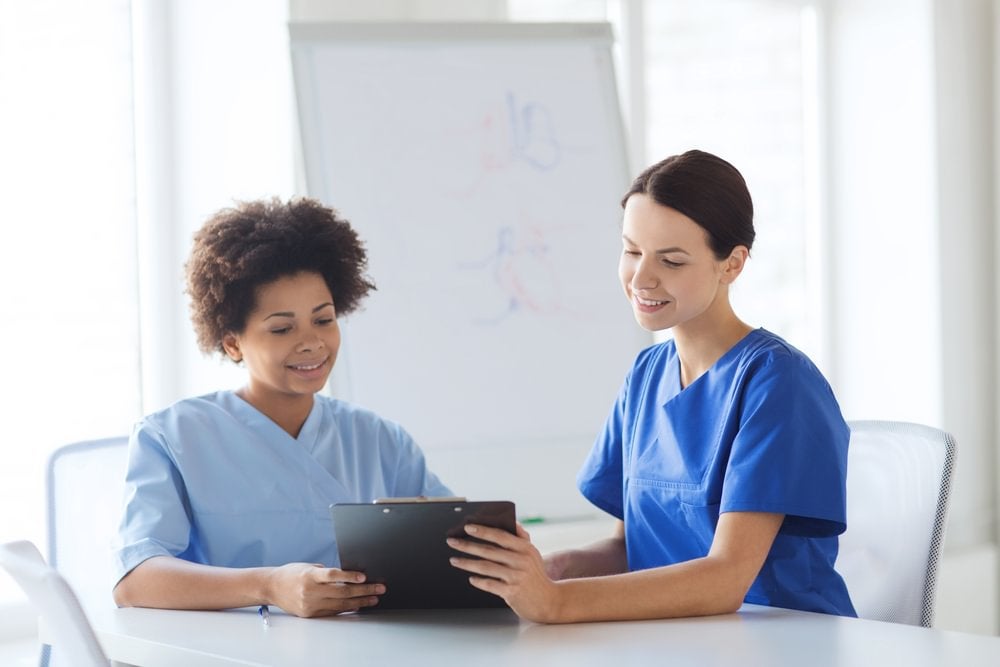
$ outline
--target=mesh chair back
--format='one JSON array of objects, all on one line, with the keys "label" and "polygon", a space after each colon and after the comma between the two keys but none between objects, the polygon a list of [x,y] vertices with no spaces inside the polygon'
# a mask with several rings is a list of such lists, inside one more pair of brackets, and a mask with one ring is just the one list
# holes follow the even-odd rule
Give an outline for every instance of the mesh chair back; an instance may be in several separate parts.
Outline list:
[{"label": "mesh chair back", "polygon": [[122,505],[127,459],[127,437],[123,436],[66,445],[53,452],[47,466],[47,515],[50,564],[62,574],[74,589],[85,608],[113,607],[111,550],[115,542]]},{"label": "mesh chair back", "polygon": [[836,569],[844,578],[859,617],[931,627],[933,620],[938,566],[955,460],[956,443],[950,435],[932,427],[909,423],[881,421],[854,421],[849,423],[851,431],[847,481],[847,532],[841,536]]},{"label": "mesh chair back", "polygon": [[73,657],[72,665],[88,667],[107,667],[109,663],[77,598],[63,577],[47,565],[35,545],[27,541],[18,541],[0,545],[0,566],[6,569],[24,591],[31,603],[41,615],[56,639],[61,653]]}]

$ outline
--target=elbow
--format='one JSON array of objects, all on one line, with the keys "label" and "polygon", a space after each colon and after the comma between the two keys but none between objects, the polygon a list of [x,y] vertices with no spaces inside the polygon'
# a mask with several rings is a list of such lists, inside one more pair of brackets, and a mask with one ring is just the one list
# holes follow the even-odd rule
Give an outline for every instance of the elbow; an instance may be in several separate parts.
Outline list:
[{"label": "elbow", "polygon": [[735,613],[741,608],[754,580],[747,581],[742,577],[719,577],[717,586],[711,594],[703,599],[702,611],[704,615],[714,615]]},{"label": "elbow", "polygon": [[126,590],[127,587],[121,581],[113,588],[112,596],[117,608],[134,606],[129,601]]},{"label": "elbow", "polygon": [[745,598],[753,582],[754,581],[734,581],[718,598],[719,609],[714,613],[721,614],[727,614],[737,612],[745,602]]},{"label": "elbow", "polygon": [[132,607],[137,606],[134,596],[133,586],[130,577],[131,573],[129,573],[118,582],[113,589],[112,594],[113,599],[117,607]]},{"label": "elbow", "polygon": [[715,614],[728,614],[737,612],[740,609],[744,602],[745,594],[741,595],[735,595],[725,596],[719,600],[719,607]]}]

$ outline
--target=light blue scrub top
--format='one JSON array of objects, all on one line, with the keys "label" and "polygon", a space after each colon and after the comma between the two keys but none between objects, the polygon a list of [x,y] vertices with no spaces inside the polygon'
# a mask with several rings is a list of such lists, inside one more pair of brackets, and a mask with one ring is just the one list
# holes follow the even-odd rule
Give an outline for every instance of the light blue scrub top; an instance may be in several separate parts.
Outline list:
[{"label": "light blue scrub top", "polygon": [[339,563],[329,505],[344,502],[370,502],[378,497],[454,495],[426,466],[422,452],[402,427],[348,403],[318,395],[298,437],[294,438],[258,410],[229,390],[183,401],[139,421],[130,439],[124,515],[119,530],[120,545],[113,557],[118,580],[150,556],[169,555],[199,563],[229,567],[275,566],[293,562],[321,563],[335,568]]},{"label": "light blue scrub top", "polygon": [[641,351],[601,432],[577,479],[580,490],[595,505],[624,521],[629,569],[642,570],[707,556],[721,512],[750,511],[787,515],[761,571],[745,598],[746,602],[850,616],[856,616],[844,582],[834,568],[840,535],[846,528],[846,468],[849,431],[829,384],[806,356],[774,334],[760,329],[751,332],[720,358],[710,370],[682,390],[679,360],[672,340]]}]

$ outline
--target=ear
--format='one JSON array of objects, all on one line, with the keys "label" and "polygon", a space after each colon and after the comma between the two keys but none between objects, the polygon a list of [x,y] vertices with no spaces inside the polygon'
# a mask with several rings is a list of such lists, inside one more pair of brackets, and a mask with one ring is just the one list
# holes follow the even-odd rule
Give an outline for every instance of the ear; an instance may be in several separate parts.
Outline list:
[{"label": "ear", "polygon": [[722,266],[721,281],[727,285],[733,283],[743,270],[749,257],[749,251],[747,247],[740,245],[734,247],[728,258],[722,261]]},{"label": "ear", "polygon": [[243,356],[238,337],[234,334],[232,332],[224,334],[222,341],[223,348],[228,357],[235,363],[239,363],[243,360]]}]

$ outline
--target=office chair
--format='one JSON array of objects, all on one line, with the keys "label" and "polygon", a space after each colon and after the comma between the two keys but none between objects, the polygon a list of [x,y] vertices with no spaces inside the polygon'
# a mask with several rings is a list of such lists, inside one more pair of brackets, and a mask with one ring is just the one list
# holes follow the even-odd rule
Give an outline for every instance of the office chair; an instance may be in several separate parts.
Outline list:
[{"label": "office chair", "polygon": [[[113,579],[111,554],[122,509],[127,457],[127,435],[80,442],[59,447],[49,457],[46,468],[48,563],[61,574],[76,593],[84,610],[113,607],[112,587]],[[67,664],[75,664],[60,647],[43,646],[40,661],[40,667],[60,667]]]},{"label": "office chair", "polygon": [[72,657],[72,664],[84,667],[108,667],[109,663],[77,598],[67,582],[57,571],[47,565],[35,545],[27,541],[16,541],[0,545],[0,566],[6,569],[26,594],[30,602],[44,619],[49,629],[58,640],[60,653]]},{"label": "office chair", "polygon": [[933,621],[938,567],[956,455],[956,441],[947,433],[928,426],[902,422],[878,421],[852,421],[847,470],[847,530],[840,538],[839,556],[834,566],[844,579],[859,617],[929,627]]}]

